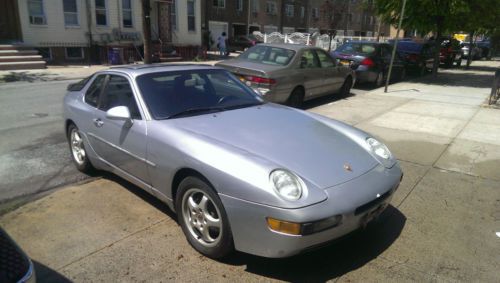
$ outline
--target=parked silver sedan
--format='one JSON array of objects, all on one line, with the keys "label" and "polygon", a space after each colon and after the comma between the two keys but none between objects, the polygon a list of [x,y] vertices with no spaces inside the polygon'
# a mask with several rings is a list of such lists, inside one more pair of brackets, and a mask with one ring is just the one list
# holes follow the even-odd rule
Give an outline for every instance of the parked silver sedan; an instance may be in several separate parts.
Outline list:
[{"label": "parked silver sedan", "polygon": [[355,75],[351,68],[339,64],[326,52],[322,49],[304,45],[280,44],[260,44],[252,47],[235,59],[225,60],[215,65],[225,68],[234,74],[243,82],[260,92],[267,101],[285,104],[295,107],[300,107],[303,101],[326,95],[337,93],[346,96],[355,82]]},{"label": "parked silver sedan", "polygon": [[363,226],[382,212],[388,205],[402,178],[402,172],[398,163],[386,146],[371,135],[345,124],[316,114],[267,102],[229,72],[221,68],[198,65],[138,65],[113,68],[99,72],[77,84],[69,86],[64,101],[64,119],[71,155],[77,168],[85,173],[95,169],[111,171],[142,188],[162,200],[174,211],[189,243],[199,252],[209,257],[220,258],[235,250],[267,257],[287,257],[342,236]]}]

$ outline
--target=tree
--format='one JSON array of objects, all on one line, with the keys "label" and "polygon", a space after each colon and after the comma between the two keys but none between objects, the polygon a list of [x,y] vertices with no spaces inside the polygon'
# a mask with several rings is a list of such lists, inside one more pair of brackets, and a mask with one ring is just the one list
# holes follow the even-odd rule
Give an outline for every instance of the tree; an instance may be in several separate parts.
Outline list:
[{"label": "tree", "polygon": [[143,21],[142,19],[143,27],[143,32],[144,54],[144,63],[147,64],[151,64],[152,60],[152,56],[151,47],[152,43],[151,36],[151,24],[150,13],[151,9],[149,0],[142,0],[142,15]]},{"label": "tree", "polygon": [[[406,6],[405,16],[402,23],[402,28],[408,30],[417,30],[421,33],[426,33],[433,32],[435,36],[437,48],[435,48],[433,74],[436,74],[439,66],[439,48],[443,39],[443,34],[454,29],[454,25],[456,22],[456,11],[465,0],[420,0],[418,1],[407,1]],[[395,25],[399,22],[400,15],[403,1],[399,0],[376,0],[376,11],[380,16],[382,21],[388,23]]]}]

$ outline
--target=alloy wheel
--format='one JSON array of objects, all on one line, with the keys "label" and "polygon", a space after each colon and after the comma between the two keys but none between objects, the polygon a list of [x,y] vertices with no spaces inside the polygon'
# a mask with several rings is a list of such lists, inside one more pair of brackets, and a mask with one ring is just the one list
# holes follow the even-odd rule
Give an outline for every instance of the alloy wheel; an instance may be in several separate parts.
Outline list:
[{"label": "alloy wheel", "polygon": [[77,129],[73,128],[71,132],[70,137],[70,142],[72,154],[75,161],[78,165],[82,165],[85,163],[86,153],[83,145],[83,141],[80,134]]}]

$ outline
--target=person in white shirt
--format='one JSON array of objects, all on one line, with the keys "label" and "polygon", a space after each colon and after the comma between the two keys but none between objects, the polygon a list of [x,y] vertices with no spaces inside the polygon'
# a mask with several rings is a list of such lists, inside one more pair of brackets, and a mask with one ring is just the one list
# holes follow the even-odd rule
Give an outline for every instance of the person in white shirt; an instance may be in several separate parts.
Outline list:
[{"label": "person in white shirt", "polygon": [[220,37],[218,37],[217,44],[220,54],[220,56],[225,56],[226,54],[226,42],[227,38],[226,37],[226,33],[224,32],[223,31]]}]

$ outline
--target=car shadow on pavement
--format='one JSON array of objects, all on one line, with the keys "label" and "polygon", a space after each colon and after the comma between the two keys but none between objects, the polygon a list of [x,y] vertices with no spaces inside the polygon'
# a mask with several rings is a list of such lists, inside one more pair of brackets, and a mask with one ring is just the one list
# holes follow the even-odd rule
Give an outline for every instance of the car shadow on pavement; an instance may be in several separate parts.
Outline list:
[{"label": "car shadow on pavement", "polygon": [[33,260],[32,261],[34,266],[36,278],[36,282],[43,283],[43,282],[58,283],[62,283],[73,282],[61,274],[54,270],[37,261]]},{"label": "car shadow on pavement", "polygon": [[494,72],[491,75],[487,74],[467,73],[449,72],[439,72],[436,77],[432,75],[419,78],[413,82],[431,85],[446,86],[452,86],[482,88],[491,88],[494,76]]},{"label": "car shadow on pavement", "polygon": [[103,178],[115,182],[146,202],[153,206],[157,209],[177,222],[177,218],[174,212],[163,202],[154,196],[150,194],[146,191],[133,184],[122,178],[112,173],[102,171],[100,173]]},{"label": "car shadow on pavement", "polygon": [[391,205],[384,212],[380,217],[378,221],[371,223],[363,230],[356,231],[326,246],[310,252],[289,258],[281,259],[269,259],[241,253],[237,253],[222,262],[232,265],[246,265],[246,271],[258,275],[279,280],[292,281],[322,282],[336,278],[361,267],[378,257],[398,238],[402,231],[406,221],[406,217],[396,208]]},{"label": "car shadow on pavement", "polygon": [[356,95],[352,92],[351,92],[347,95],[342,95],[338,93],[331,94],[309,100],[304,102],[301,108],[301,109],[306,110],[320,106],[326,104],[340,100],[345,99],[347,99]]}]

